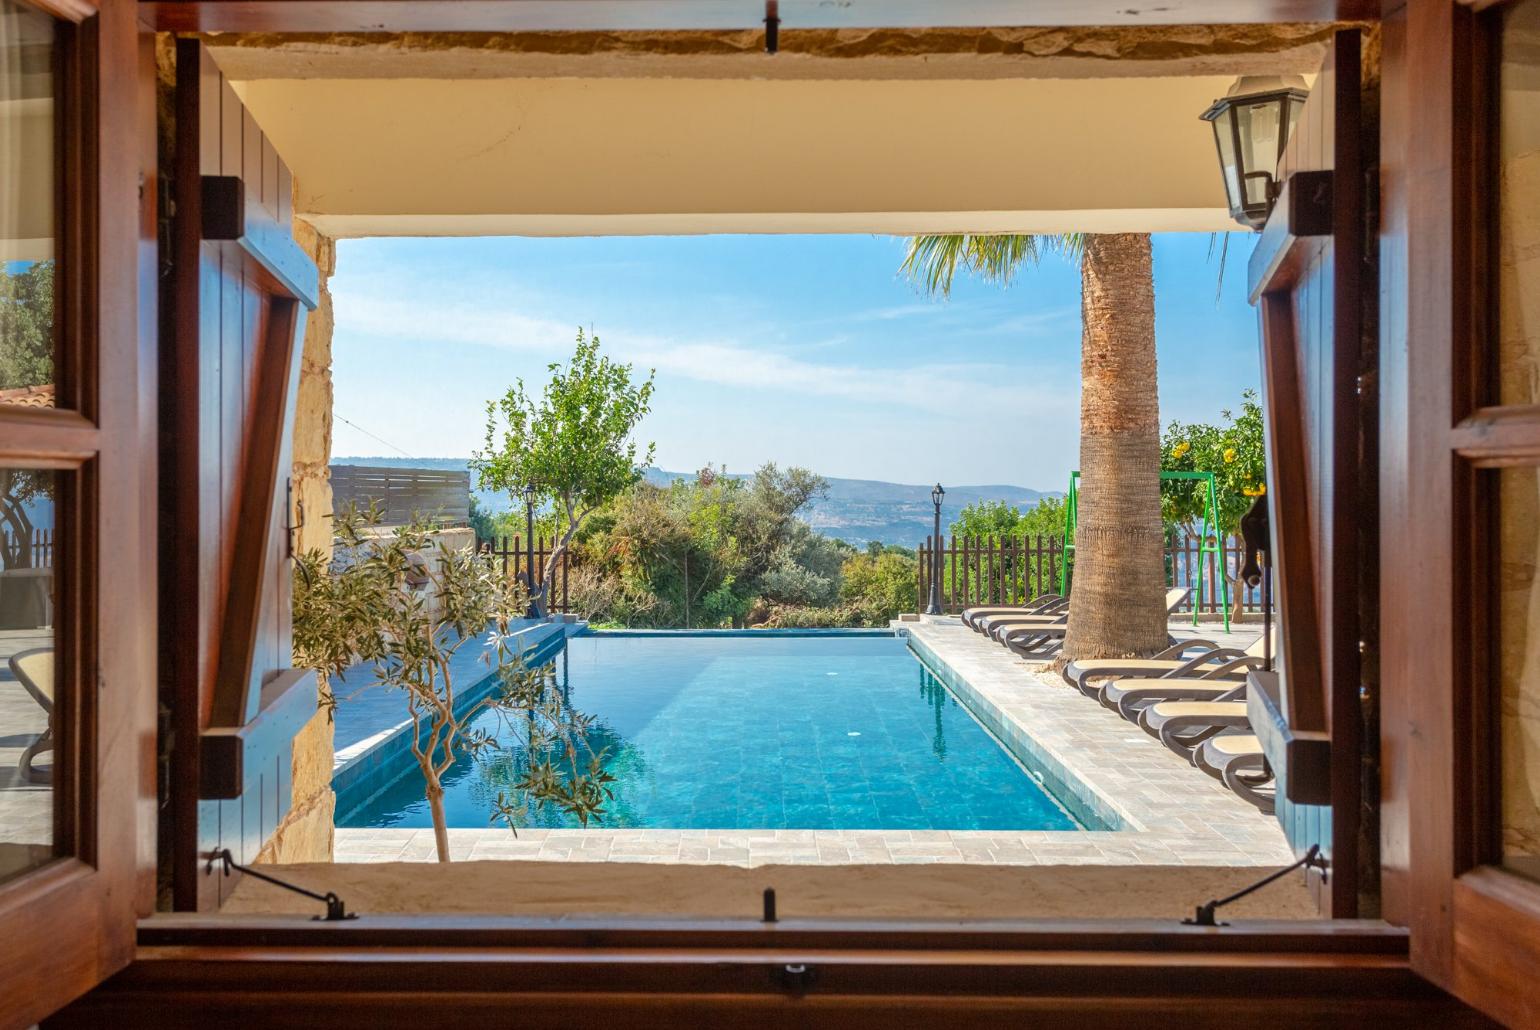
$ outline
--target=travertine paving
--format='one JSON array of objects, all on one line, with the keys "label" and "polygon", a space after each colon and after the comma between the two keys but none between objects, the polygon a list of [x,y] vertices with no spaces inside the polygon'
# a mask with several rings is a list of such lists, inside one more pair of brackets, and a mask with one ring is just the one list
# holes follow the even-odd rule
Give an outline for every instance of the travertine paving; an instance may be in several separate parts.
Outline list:
[{"label": "travertine paving", "polygon": [[[53,635],[50,629],[0,631],[0,843],[29,845],[45,849],[53,838],[54,798],[51,785],[22,779],[17,765],[22,755],[48,728],[48,715],[11,674],[7,661],[16,652],[53,645]],[[34,768],[40,772],[52,770],[54,757],[53,752],[43,752],[35,759]]]},{"label": "travertine paving", "polygon": [[[749,867],[791,864],[826,865],[953,864],[1020,866],[1057,865],[1176,865],[1218,867],[1282,866],[1294,858],[1278,825],[1143,732],[1062,683],[1061,679],[963,627],[955,617],[902,624],[914,649],[999,739],[1073,811],[1110,829],[1024,832],[836,830],[561,830],[451,829],[451,852],[456,859],[512,859],[567,862],[704,863]],[[337,829],[336,860],[346,862],[432,861],[435,857],[432,830]],[[1242,632],[1222,642],[1244,646],[1256,635]],[[1179,635],[1196,635],[1189,622],[1171,627]],[[1205,626],[1200,635],[1215,638]]]}]

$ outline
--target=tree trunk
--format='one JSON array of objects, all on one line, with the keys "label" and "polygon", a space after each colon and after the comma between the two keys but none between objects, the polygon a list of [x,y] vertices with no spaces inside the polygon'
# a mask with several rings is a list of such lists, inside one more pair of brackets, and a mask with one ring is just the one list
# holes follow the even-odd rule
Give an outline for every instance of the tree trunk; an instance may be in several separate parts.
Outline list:
[{"label": "tree trunk", "polygon": [[572,525],[563,535],[559,544],[555,544],[545,563],[542,579],[538,592],[532,593],[531,600],[536,617],[544,618],[548,611],[556,574],[559,564],[570,548],[571,541],[577,530],[577,525]]},{"label": "tree trunk", "polygon": [[426,784],[425,795],[429,805],[433,827],[438,861],[444,863],[451,862],[447,823],[443,800],[443,789],[437,777],[424,768]]},{"label": "tree trunk", "polygon": [[1167,622],[1160,494],[1160,455],[1151,241],[1148,234],[1087,235],[1082,260],[1082,318],[1081,478],[1074,573],[1063,659],[1149,655],[1167,646]]}]

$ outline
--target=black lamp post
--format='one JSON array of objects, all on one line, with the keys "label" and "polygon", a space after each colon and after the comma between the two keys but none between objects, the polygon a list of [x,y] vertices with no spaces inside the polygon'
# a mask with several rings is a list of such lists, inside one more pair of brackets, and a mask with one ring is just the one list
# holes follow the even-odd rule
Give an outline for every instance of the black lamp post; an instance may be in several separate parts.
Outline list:
[{"label": "black lamp post", "polygon": [[1281,188],[1275,177],[1276,169],[1308,94],[1303,77],[1291,76],[1244,76],[1236,80],[1225,97],[1218,99],[1200,116],[1213,127],[1230,213],[1235,220],[1253,229],[1261,229]]},{"label": "black lamp post", "polygon": [[525,484],[521,491],[526,507],[526,553],[525,574],[526,584],[530,597],[529,617],[538,618],[542,615],[540,607],[535,598],[533,513],[538,491],[537,486],[531,482]]},{"label": "black lamp post", "polygon": [[942,502],[946,491],[938,482],[930,492],[934,508],[934,526],[930,583],[930,599],[925,615],[942,615],[942,610],[940,601],[941,551],[940,519]]}]

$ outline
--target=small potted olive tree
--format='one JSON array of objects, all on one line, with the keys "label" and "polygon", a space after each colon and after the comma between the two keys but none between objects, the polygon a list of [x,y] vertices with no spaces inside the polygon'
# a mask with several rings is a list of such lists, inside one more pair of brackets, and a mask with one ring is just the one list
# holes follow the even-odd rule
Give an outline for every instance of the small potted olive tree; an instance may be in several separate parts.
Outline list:
[{"label": "small potted olive tree", "polygon": [[[500,791],[491,817],[515,828],[534,809],[551,806],[585,824],[602,818],[613,778],[603,769],[603,752],[593,754],[585,739],[591,720],[566,705],[548,669],[525,664],[515,626],[528,604],[523,587],[501,575],[492,561],[469,547],[455,550],[441,544],[425,521],[384,531],[377,508],[364,512],[350,510],[335,516],[336,548],[331,560],[319,549],[301,555],[296,564],[293,605],[295,663],[321,673],[323,707],[336,709],[330,682],[356,663],[369,663],[379,689],[398,690],[410,721],[411,750],[423,778],[440,862],[451,860],[443,800],[445,776],[458,759],[478,760],[501,750],[519,750],[525,758],[511,795]],[[481,651],[479,664],[455,663],[456,655],[466,646]]]}]

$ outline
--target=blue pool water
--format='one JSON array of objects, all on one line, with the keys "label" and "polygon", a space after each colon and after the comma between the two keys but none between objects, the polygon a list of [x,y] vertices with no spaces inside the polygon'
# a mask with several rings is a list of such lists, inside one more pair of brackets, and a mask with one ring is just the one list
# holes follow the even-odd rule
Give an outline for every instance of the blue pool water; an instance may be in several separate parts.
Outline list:
[{"label": "blue pool water", "polygon": [[[597,719],[589,744],[609,748],[607,767],[617,778],[602,826],[615,828],[723,829],[1074,830],[1077,823],[978,723],[897,637],[889,635],[723,636],[677,634],[597,634],[573,637],[553,660],[557,679],[575,708]],[[337,825],[351,827],[427,827],[431,824],[416,767],[406,755],[401,777],[360,804],[340,797]],[[457,762],[446,783],[446,813],[451,827],[487,827],[495,796],[509,783],[511,756],[489,765]],[[549,812],[532,816],[530,825],[571,826],[564,816]]]}]

